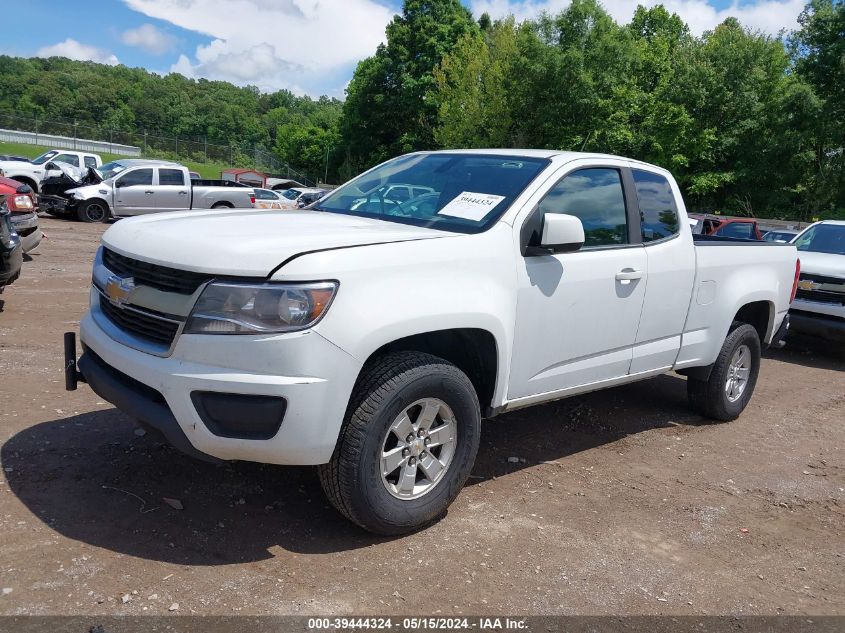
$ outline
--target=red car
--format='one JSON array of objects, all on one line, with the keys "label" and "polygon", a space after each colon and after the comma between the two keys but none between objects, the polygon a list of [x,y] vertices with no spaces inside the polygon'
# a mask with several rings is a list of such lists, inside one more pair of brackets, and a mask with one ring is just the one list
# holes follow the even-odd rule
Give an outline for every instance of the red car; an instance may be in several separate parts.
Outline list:
[{"label": "red car", "polygon": [[696,222],[692,226],[692,233],[716,237],[739,238],[753,240],[762,240],[762,234],[756,221],[751,218],[729,218],[712,215],[689,214],[689,219]]},{"label": "red car", "polygon": [[21,244],[24,254],[37,247],[43,238],[43,234],[38,225],[37,202],[34,192],[29,186],[13,179],[0,177],[0,196],[5,196],[6,204],[11,214],[12,225],[20,237]]}]

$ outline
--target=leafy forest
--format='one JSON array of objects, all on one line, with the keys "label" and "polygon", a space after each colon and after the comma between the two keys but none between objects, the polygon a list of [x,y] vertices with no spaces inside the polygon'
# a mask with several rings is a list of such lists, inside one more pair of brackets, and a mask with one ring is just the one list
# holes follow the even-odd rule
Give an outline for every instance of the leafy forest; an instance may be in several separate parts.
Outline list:
[{"label": "leafy forest", "polygon": [[261,147],[309,174],[329,173],[329,180],[342,180],[397,154],[422,149],[465,147],[530,147],[614,153],[668,167],[678,178],[690,209],[797,219],[841,214],[845,208],[845,0],[811,0],[799,18],[799,30],[774,36],[753,32],[732,18],[700,36],[693,35],[681,18],[662,7],[638,8],[629,24],[617,24],[596,0],[574,0],[565,11],[525,21],[477,19],[457,0],[408,0],[387,28],[386,43],[359,63],[344,100],[302,97],[285,90],[269,94],[231,84],[57,58],[25,59],[0,56],[0,111],[125,131],[144,130],[242,147]]}]

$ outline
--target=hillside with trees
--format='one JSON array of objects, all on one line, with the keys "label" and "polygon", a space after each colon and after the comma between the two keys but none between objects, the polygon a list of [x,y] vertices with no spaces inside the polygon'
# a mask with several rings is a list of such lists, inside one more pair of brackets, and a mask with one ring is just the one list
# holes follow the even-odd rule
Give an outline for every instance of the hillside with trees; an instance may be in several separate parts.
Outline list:
[{"label": "hillside with trees", "polygon": [[266,94],[253,87],[238,87],[226,82],[189,79],[177,74],[161,76],[142,69],[74,61],[63,58],[15,58],[0,55],[0,111],[50,121],[74,121],[81,127],[127,132],[144,131],[156,134],[237,147],[247,154],[257,147],[274,152],[283,160],[311,175],[323,175],[327,151],[339,151],[338,128],[342,105],[337,99],[300,97],[288,91]]},{"label": "hillside with trees", "polygon": [[629,24],[617,24],[596,0],[574,0],[564,12],[524,21],[475,19],[458,0],[408,0],[387,28],[386,43],[358,64],[344,102],[324,97],[315,100],[283,91],[269,94],[224,83],[60,59],[21,59],[0,56],[0,110],[122,129],[142,129],[248,147],[261,146],[306,173],[322,175],[328,157],[329,180],[342,180],[400,152],[447,147],[531,147],[615,153],[663,165],[677,175],[690,209],[806,219],[845,210],[845,0],[812,0],[801,15],[797,32],[774,36],[753,32],[732,18],[696,37],[681,18],[662,7],[638,8]]}]

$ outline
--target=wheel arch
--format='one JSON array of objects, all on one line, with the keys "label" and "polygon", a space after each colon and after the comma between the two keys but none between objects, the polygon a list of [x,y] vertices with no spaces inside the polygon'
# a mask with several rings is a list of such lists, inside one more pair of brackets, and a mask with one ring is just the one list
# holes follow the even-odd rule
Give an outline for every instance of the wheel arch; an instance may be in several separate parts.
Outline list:
[{"label": "wheel arch", "polygon": [[769,300],[758,300],[746,303],[738,309],[733,319],[734,322],[746,323],[753,326],[759,335],[762,344],[773,334],[773,330],[776,313],[775,304]]},{"label": "wheel arch", "polygon": [[[773,334],[773,330],[776,313],[775,305],[773,301],[765,299],[746,302],[737,309],[722,340],[726,338],[734,328],[734,323],[745,323],[751,325],[756,330],[762,346]],[[708,380],[713,368],[713,362],[706,365],[689,367],[677,370],[679,374],[698,380]]]},{"label": "wheel arch", "polygon": [[93,202],[97,202],[102,203],[105,207],[107,211],[108,218],[114,217],[114,214],[110,204],[107,200],[99,196],[95,196],[81,200],[74,206],[77,211],[84,205],[88,205]]},{"label": "wheel arch", "polygon": [[39,193],[39,187],[37,182],[33,179],[26,176],[9,176],[9,178],[17,181],[28,186],[32,189],[34,193]]},{"label": "wheel arch", "polygon": [[457,328],[421,332],[393,340],[380,346],[367,357],[364,367],[379,357],[392,352],[405,351],[425,352],[451,362],[464,372],[473,384],[484,414],[491,412],[499,374],[499,348],[496,338],[490,331],[480,328],[463,327]]}]

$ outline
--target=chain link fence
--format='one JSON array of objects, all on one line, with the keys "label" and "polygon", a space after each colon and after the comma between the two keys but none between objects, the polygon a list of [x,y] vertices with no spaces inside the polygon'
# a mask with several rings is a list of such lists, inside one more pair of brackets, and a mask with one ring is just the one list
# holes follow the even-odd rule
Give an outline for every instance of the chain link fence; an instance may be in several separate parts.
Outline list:
[{"label": "chain link fence", "polygon": [[124,131],[68,121],[47,120],[31,116],[22,116],[17,113],[0,111],[0,129],[31,133],[32,144],[49,144],[49,139],[45,138],[43,143],[38,142],[40,137],[63,137],[71,142],[78,141],[80,150],[86,141],[97,141],[101,151],[123,155],[138,155],[133,148],[139,148],[141,156],[146,157],[252,169],[277,177],[294,180],[306,186],[314,186],[317,180],[294,168],[260,145],[228,145],[212,143],[205,138],[189,139],[162,135],[144,130]]}]

